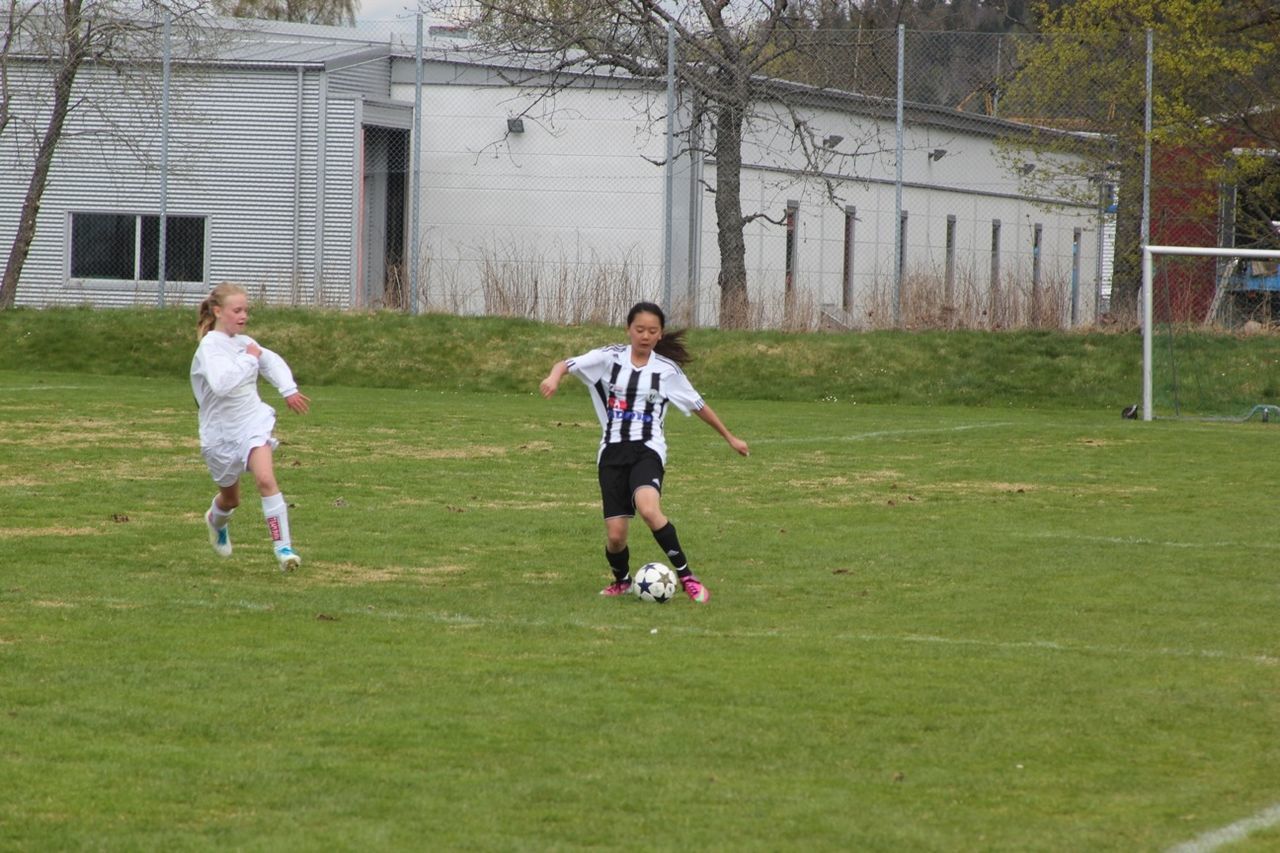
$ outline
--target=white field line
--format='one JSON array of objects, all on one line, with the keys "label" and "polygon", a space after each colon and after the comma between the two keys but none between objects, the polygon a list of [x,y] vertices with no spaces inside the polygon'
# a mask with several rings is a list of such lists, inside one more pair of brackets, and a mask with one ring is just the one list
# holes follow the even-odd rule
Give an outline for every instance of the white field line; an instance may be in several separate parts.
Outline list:
[{"label": "white field line", "polygon": [[1239,841],[1256,831],[1268,829],[1280,825],[1280,804],[1276,804],[1252,816],[1223,827],[1205,833],[1192,840],[1169,848],[1168,853],[1209,853],[1229,844]]},{"label": "white field line", "polygon": [[39,386],[0,386],[0,393],[19,392],[54,391],[73,390],[87,390],[95,386],[67,385],[41,385]]},{"label": "white field line", "polygon": [[[1248,663],[1268,667],[1280,666],[1280,657],[1260,654],[1255,655],[1232,653],[1209,649],[1141,648],[1087,644],[1066,644],[1048,640],[1005,641],[909,634],[900,635],[856,633],[829,635],[836,640],[865,643],[931,644],[1006,650],[1025,650],[1135,658],[1188,658]],[[605,631],[642,631],[677,634],[686,637],[709,637],[734,639],[785,638],[800,634],[782,629],[757,630],[713,630],[690,626],[649,626],[628,626],[572,620],[557,621],[511,618],[495,619],[454,612],[388,610],[369,605],[361,608],[333,608],[327,614],[332,616],[367,617],[389,620],[478,627],[556,628],[566,626],[594,632]],[[276,603],[241,600],[235,602],[215,601],[204,599],[179,599],[157,603],[197,608],[267,612],[276,611]],[[78,603],[101,606],[143,606],[113,598],[81,598]]]},{"label": "white field line", "polygon": [[756,438],[751,440],[750,444],[792,444],[825,443],[848,441],[859,441],[934,433],[953,433],[979,429],[1011,426],[1012,422],[985,422],[957,426],[893,430],[884,430],[833,436],[813,436],[770,438]]},{"label": "white field line", "polygon": [[882,636],[868,635],[856,635],[856,639],[870,641],[884,641],[913,642],[979,646],[1005,650],[1025,648],[1042,650],[1127,657],[1177,657],[1227,660],[1253,663],[1266,666],[1280,666],[1280,657],[1268,655],[1243,655],[1216,650],[1163,648],[1137,649],[1131,647],[1084,644],[1079,645],[1063,644],[1053,641],[992,641],[923,635]]},{"label": "white field line", "polygon": [[1062,539],[1083,542],[1093,542],[1105,544],[1153,546],[1179,549],[1212,548],[1214,549],[1230,547],[1269,550],[1280,550],[1280,542],[1269,542],[1261,540],[1245,542],[1223,541],[1186,542],[1151,539],[1143,537],[1113,537],[1071,533],[1059,533],[1049,532],[1027,533],[1012,531],[1005,534],[1015,538],[1036,539]]}]

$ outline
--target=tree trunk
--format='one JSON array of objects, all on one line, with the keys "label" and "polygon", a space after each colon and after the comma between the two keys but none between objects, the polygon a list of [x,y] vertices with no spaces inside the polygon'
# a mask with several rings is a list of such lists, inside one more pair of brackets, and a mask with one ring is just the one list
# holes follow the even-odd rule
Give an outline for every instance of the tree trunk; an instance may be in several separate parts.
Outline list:
[{"label": "tree trunk", "polygon": [[55,151],[60,140],[70,103],[73,85],[84,55],[84,45],[79,32],[79,1],[66,5],[64,44],[66,55],[54,81],[54,95],[52,112],[40,143],[20,215],[18,226],[0,283],[0,310],[12,308],[15,303],[17,286],[35,234],[39,210]]},{"label": "tree trunk", "polygon": [[[1116,236],[1114,250],[1110,314],[1122,324],[1135,324],[1140,321],[1138,303],[1142,279],[1141,240],[1142,182],[1140,177],[1136,180],[1124,180],[1120,185],[1117,209]],[[1141,164],[1137,166],[1140,175]]]},{"label": "tree trunk", "polygon": [[720,293],[720,328],[745,328],[749,316],[744,231],[745,223],[741,204],[742,134],[745,113],[741,106],[720,104],[716,114],[716,136],[715,140],[717,237],[720,259],[718,282]]}]

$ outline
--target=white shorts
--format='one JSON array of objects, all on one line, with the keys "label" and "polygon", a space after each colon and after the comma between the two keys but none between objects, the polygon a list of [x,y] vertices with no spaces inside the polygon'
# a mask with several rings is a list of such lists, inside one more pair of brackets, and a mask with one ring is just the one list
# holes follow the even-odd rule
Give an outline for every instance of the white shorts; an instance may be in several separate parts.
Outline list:
[{"label": "white shorts", "polygon": [[215,483],[220,487],[227,487],[235,484],[247,469],[247,462],[251,451],[257,447],[268,445],[274,450],[280,442],[269,434],[256,434],[239,441],[229,441],[214,446],[201,448],[201,454]]}]

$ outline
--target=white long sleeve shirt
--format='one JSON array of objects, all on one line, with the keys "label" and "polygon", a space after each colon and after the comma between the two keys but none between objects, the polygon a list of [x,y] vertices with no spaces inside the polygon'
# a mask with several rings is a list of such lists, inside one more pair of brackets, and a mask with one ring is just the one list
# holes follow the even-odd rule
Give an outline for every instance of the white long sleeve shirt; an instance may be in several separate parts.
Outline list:
[{"label": "white long sleeve shirt", "polygon": [[199,408],[199,432],[202,446],[209,447],[228,442],[238,442],[248,435],[263,428],[269,433],[274,423],[275,411],[258,396],[257,381],[260,374],[285,398],[299,392],[287,362],[277,354],[265,348],[257,358],[245,353],[246,348],[257,341],[244,334],[230,336],[218,330],[211,330],[201,340],[193,359],[190,374],[191,386]]}]

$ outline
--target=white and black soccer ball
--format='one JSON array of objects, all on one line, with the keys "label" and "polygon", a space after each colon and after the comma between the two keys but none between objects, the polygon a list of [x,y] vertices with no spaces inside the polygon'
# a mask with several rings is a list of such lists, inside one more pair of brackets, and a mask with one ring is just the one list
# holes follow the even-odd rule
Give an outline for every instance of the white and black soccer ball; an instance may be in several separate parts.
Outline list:
[{"label": "white and black soccer ball", "polygon": [[650,562],[641,567],[633,579],[632,590],[641,601],[663,603],[671,599],[676,593],[679,582],[674,570],[662,563]]}]

